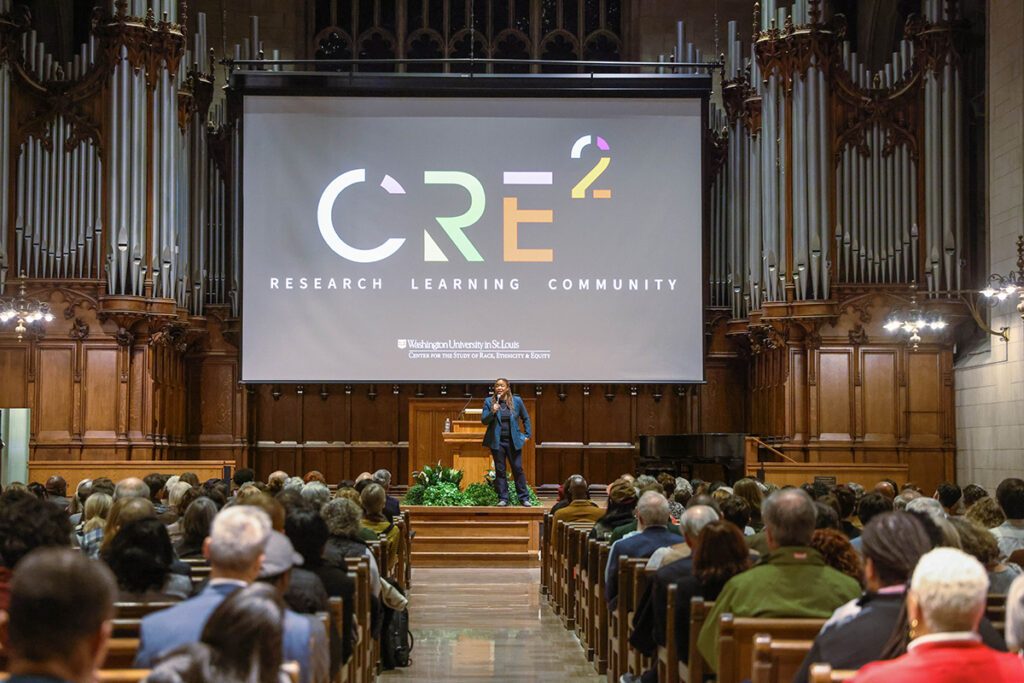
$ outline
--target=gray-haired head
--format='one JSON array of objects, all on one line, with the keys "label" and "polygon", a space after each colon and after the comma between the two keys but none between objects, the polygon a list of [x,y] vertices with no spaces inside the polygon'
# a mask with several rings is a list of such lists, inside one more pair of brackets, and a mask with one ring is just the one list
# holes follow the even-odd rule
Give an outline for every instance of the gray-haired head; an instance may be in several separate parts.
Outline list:
[{"label": "gray-haired head", "polygon": [[933,498],[920,496],[909,501],[906,505],[907,512],[915,512],[928,514],[937,524],[940,520],[945,520],[946,516],[945,511],[939,501]]},{"label": "gray-haired head", "polygon": [[290,477],[283,483],[283,490],[288,491],[293,490],[300,493],[304,484],[302,477]]},{"label": "gray-haired head", "polygon": [[680,520],[680,525],[689,542],[697,539],[702,529],[710,523],[719,519],[719,515],[713,508],[703,505],[696,505],[687,509]]},{"label": "gray-haired head", "polygon": [[150,490],[143,480],[135,477],[130,477],[119,481],[115,487],[113,498],[115,502],[123,498],[131,498],[135,497],[150,499]]},{"label": "gray-haired head", "polygon": [[337,536],[355,536],[359,532],[362,515],[362,508],[353,500],[344,497],[340,497],[332,500],[322,506],[321,513],[330,533]]},{"label": "gray-haired head", "polygon": [[814,503],[808,494],[801,489],[790,488],[774,492],[765,499],[762,505],[762,518],[772,539],[776,546],[807,546],[810,542],[816,525],[817,513]]},{"label": "gray-haired head", "polygon": [[211,567],[236,572],[246,571],[252,567],[264,551],[271,529],[271,521],[266,512],[259,508],[247,505],[239,505],[225,508],[214,517],[210,532],[208,547],[208,560]]},{"label": "gray-haired head", "polygon": [[637,515],[645,528],[662,526],[663,527],[669,523],[670,517],[668,502],[665,496],[655,491],[647,491],[640,498],[637,504]]},{"label": "gray-haired head", "polygon": [[647,486],[657,483],[657,479],[652,476],[644,474],[639,476],[635,479],[637,490],[642,489]]},{"label": "gray-haired head", "polygon": [[685,490],[690,497],[693,493],[693,488],[689,481],[682,477],[676,477],[675,481],[676,485],[676,491]]},{"label": "gray-haired head", "polygon": [[303,499],[311,503],[317,509],[330,500],[330,490],[324,483],[317,481],[311,481],[301,487],[301,495]]},{"label": "gray-haired head", "polygon": [[1007,594],[1006,605],[1006,620],[1005,624],[1006,634],[1006,642],[1011,652],[1024,649],[1024,576],[1018,576],[1012,583]]},{"label": "gray-haired head", "polygon": [[389,488],[392,480],[392,474],[386,469],[379,469],[373,473],[372,478],[374,482],[382,486],[386,490]]},{"label": "gray-haired head", "polygon": [[914,570],[908,595],[908,611],[913,612],[913,602],[915,601],[930,633],[975,631],[985,610],[989,579],[984,567],[973,557],[956,548],[937,548],[922,556]]}]

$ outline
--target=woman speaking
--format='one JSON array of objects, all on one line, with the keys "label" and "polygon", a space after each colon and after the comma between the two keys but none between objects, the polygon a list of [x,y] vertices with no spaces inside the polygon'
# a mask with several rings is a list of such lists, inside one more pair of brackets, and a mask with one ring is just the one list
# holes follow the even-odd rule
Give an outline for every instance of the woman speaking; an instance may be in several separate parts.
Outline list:
[{"label": "woman speaking", "polygon": [[[493,395],[485,399],[481,418],[487,429],[482,443],[491,450],[499,496],[499,506],[506,506],[508,502],[507,466],[511,466],[515,480],[517,496],[523,506],[531,506],[522,464],[522,449],[524,444],[531,436],[531,422],[523,401],[519,397],[512,394],[507,379],[499,378],[495,382]],[[524,428],[520,431],[520,419]]]}]

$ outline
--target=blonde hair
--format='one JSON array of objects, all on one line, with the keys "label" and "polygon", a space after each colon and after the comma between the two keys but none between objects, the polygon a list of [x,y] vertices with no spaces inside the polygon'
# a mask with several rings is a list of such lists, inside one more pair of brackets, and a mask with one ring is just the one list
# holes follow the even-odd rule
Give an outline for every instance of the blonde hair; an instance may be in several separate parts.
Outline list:
[{"label": "blonde hair", "polygon": [[98,492],[90,495],[86,502],[84,507],[83,518],[85,521],[83,528],[83,532],[89,532],[93,530],[104,526],[108,515],[113,504],[113,500],[111,496],[102,492]]}]

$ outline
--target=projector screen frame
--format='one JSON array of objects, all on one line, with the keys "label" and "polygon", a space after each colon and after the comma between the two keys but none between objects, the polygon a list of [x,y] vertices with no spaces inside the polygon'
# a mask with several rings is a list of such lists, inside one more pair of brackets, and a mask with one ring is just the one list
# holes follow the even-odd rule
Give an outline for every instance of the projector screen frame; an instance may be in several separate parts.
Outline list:
[{"label": "projector screen frame", "polygon": [[[365,97],[461,97],[550,98],[697,99],[701,101],[701,129],[707,131],[708,112],[712,83],[711,74],[556,74],[388,73],[237,70],[229,75],[227,92],[230,108],[237,112],[235,123],[239,130],[239,140],[245,139],[242,122],[243,101],[246,96]],[[700,172],[701,192],[701,295],[702,327],[707,325],[710,293],[707,275],[710,263],[706,247],[709,229],[705,195],[707,170],[706,136],[702,136]],[[238,309],[241,317],[244,297],[244,261],[241,257],[245,238],[243,200],[239,196],[238,207],[239,280]],[[422,383],[423,380],[385,378],[378,380],[350,380],[338,379],[316,380],[323,384]],[[244,343],[244,324],[238,324],[239,384],[267,384],[265,380],[249,380],[242,378],[242,347]],[[644,384],[706,384],[706,368],[702,360],[700,380],[635,380]],[[634,383],[630,381],[588,378],[559,381],[558,384]],[[701,359],[707,358],[708,334],[702,334]],[[238,153],[240,177],[244,169],[243,151],[240,147]],[[541,381],[525,378],[513,380],[518,384],[534,384]],[[306,383],[310,380],[274,380],[274,383]],[[239,177],[238,188],[244,186]],[[480,383],[459,381],[455,383]]]}]

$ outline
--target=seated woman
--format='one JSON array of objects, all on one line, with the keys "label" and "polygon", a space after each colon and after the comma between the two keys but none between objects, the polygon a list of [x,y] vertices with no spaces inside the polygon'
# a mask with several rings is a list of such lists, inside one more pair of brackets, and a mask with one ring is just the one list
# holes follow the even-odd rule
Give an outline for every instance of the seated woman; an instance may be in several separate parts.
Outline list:
[{"label": "seated woman", "polygon": [[978,634],[978,628],[986,609],[988,578],[985,569],[976,559],[960,550],[946,547],[935,549],[922,556],[914,571],[907,595],[906,606],[911,625],[910,638],[906,654],[890,661],[875,662],[862,668],[854,678],[855,683],[865,683],[901,681],[928,681],[932,683],[952,683],[956,681],[971,680],[995,683],[1024,680],[1024,663],[1017,655],[994,650],[985,645]]},{"label": "seated woman", "polygon": [[863,585],[864,573],[860,554],[854,549],[845,533],[832,529],[816,529],[813,535],[810,546],[819,552],[827,565],[853,578]]},{"label": "seated woman", "polygon": [[989,595],[1006,595],[1012,583],[1021,573],[1020,567],[1012,563],[1003,563],[1000,558],[1000,553],[998,543],[993,535],[987,529],[976,523],[961,517],[952,517],[948,520],[955,528],[960,538],[962,550],[975,557],[985,567],[989,578]]},{"label": "seated woman", "polygon": [[1018,577],[1011,585],[1006,598],[1006,622],[1005,626],[1006,640],[1009,651],[1017,653],[1024,651],[1024,578]]},{"label": "seated woman", "polygon": [[205,497],[199,497],[189,505],[181,522],[182,528],[181,540],[174,546],[179,558],[184,559],[199,558],[203,557],[202,546],[205,539],[209,534],[211,523],[217,512],[216,504],[210,499]]},{"label": "seated woman", "polygon": [[384,507],[386,500],[386,492],[379,484],[371,483],[365,487],[361,493],[361,501],[364,512],[364,516],[361,522],[362,526],[374,532],[378,537],[382,536],[385,549],[386,575],[393,575],[400,555],[404,548],[404,540],[398,528],[384,517]]},{"label": "seated woman", "polygon": [[291,679],[282,670],[284,619],[284,603],[274,587],[268,584],[257,582],[233,592],[212,612],[203,629],[199,642],[180,647],[163,656],[145,680],[151,683],[205,683],[212,680],[221,683],[285,683]]},{"label": "seated woman", "polygon": [[607,506],[605,514],[597,521],[590,531],[589,538],[601,541],[607,541],[614,529],[630,522],[634,519],[634,512],[637,501],[637,496],[633,481],[621,478],[612,483],[609,489]]},{"label": "seated woman", "polygon": [[326,524],[330,535],[324,547],[323,556],[323,563],[347,571],[346,557],[363,557],[368,558],[371,593],[378,598],[380,593],[380,572],[373,553],[359,534],[361,528],[362,508],[347,497],[339,497],[325,504],[320,513]]},{"label": "seated woman", "polygon": [[172,547],[165,526],[155,518],[142,518],[125,523],[114,536],[105,558],[117,579],[120,590],[119,601],[128,602],[155,602],[187,599],[192,593],[192,583],[187,577],[170,572],[174,559]]},{"label": "seated woman", "polygon": [[81,523],[76,529],[77,535],[80,539],[85,534],[96,529],[103,529],[113,503],[112,497],[106,493],[98,492],[90,495],[85,504]]}]

